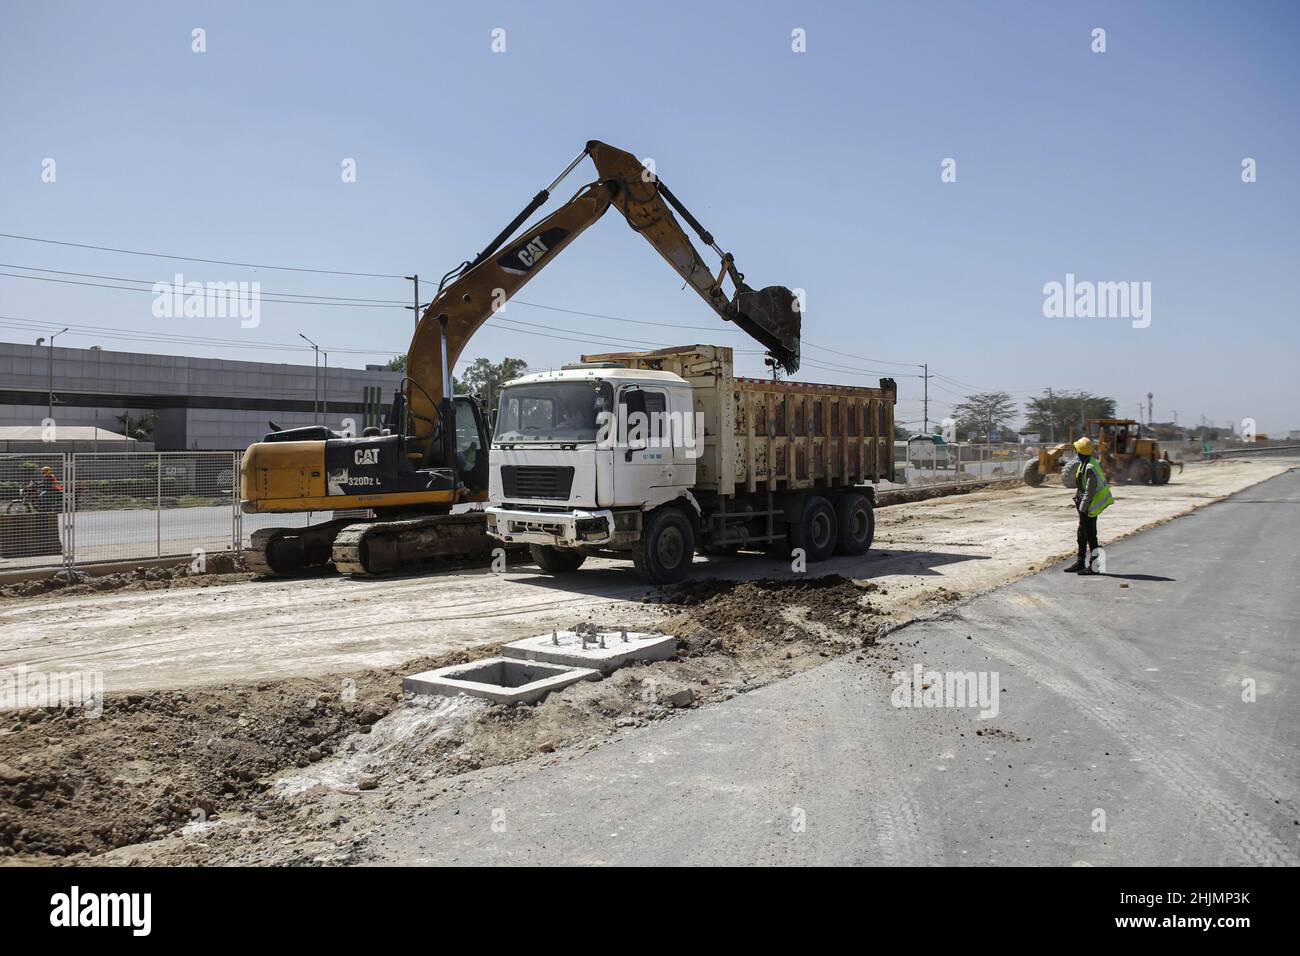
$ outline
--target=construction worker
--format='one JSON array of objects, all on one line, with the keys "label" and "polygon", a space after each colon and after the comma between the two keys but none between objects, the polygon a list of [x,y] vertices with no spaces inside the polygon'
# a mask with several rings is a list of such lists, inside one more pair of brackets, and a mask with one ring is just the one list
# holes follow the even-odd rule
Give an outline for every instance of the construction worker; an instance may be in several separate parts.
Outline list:
[{"label": "construction worker", "polygon": [[1078,454],[1078,464],[1075,471],[1075,491],[1074,504],[1079,516],[1077,537],[1078,557],[1074,564],[1063,570],[1067,573],[1090,575],[1098,573],[1093,566],[1099,549],[1097,533],[1097,518],[1114,500],[1108,483],[1095,454],[1094,442],[1086,435],[1072,443]]}]

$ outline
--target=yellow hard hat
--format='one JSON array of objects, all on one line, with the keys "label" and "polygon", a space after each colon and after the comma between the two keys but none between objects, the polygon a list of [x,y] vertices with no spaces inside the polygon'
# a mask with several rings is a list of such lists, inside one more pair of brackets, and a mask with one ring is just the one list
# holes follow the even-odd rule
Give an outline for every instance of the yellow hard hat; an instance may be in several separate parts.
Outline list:
[{"label": "yellow hard hat", "polygon": [[1094,452],[1094,444],[1091,438],[1086,435],[1074,441],[1073,446],[1080,455],[1091,456]]}]

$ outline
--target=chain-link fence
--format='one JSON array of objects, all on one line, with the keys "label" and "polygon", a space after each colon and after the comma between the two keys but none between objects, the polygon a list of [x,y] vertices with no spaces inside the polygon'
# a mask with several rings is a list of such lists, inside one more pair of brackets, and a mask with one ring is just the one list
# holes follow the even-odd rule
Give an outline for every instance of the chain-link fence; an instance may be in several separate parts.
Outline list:
[{"label": "chain-link fence", "polygon": [[0,454],[0,568],[57,565],[65,562],[65,542],[70,540],[68,506],[65,489],[68,479],[70,454]]},{"label": "chain-link fence", "polygon": [[953,486],[972,483],[1019,480],[1027,461],[1038,458],[1039,445],[1012,443],[969,444],[936,442],[927,437],[908,441],[898,440],[895,445],[895,484],[909,488]]},{"label": "chain-link fence", "polygon": [[5,504],[0,527],[0,570],[34,567],[148,559],[238,549],[243,539],[238,500],[238,452],[172,452],[150,453],[0,454],[0,500]]},{"label": "chain-link fence", "polygon": [[199,549],[207,553],[238,551],[248,546],[250,533],[264,526],[301,526],[335,517],[333,512],[244,515],[240,512],[238,481],[241,452],[0,453],[0,571],[187,556]]}]

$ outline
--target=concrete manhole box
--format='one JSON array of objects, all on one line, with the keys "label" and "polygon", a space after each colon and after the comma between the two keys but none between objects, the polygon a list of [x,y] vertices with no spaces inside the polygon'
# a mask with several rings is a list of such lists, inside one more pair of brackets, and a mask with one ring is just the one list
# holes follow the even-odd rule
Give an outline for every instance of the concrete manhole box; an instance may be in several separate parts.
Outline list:
[{"label": "concrete manhole box", "polygon": [[403,690],[414,694],[453,696],[461,693],[501,703],[532,703],[555,691],[581,680],[600,680],[601,671],[590,668],[563,666],[537,661],[496,657],[442,668],[403,678]]},{"label": "concrete manhole box", "polygon": [[629,663],[667,660],[676,654],[676,636],[642,632],[588,630],[584,631],[557,631],[516,641],[504,646],[500,653],[506,657],[595,669],[606,675]]}]

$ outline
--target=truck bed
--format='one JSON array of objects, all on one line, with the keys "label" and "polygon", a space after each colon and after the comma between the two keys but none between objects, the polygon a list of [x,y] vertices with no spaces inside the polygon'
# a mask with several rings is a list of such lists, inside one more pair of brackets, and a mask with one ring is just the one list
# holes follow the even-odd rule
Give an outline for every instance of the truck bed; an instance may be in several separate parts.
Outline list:
[{"label": "truck bed", "polygon": [[697,465],[696,489],[724,495],[817,488],[845,487],[893,479],[894,411],[897,389],[893,379],[881,379],[879,388],[754,379],[733,376],[733,351],[726,346],[690,345],[645,352],[627,352],[582,356],[584,362],[618,362],[629,368],[674,372],[693,386],[696,411],[703,416],[704,451]]}]

